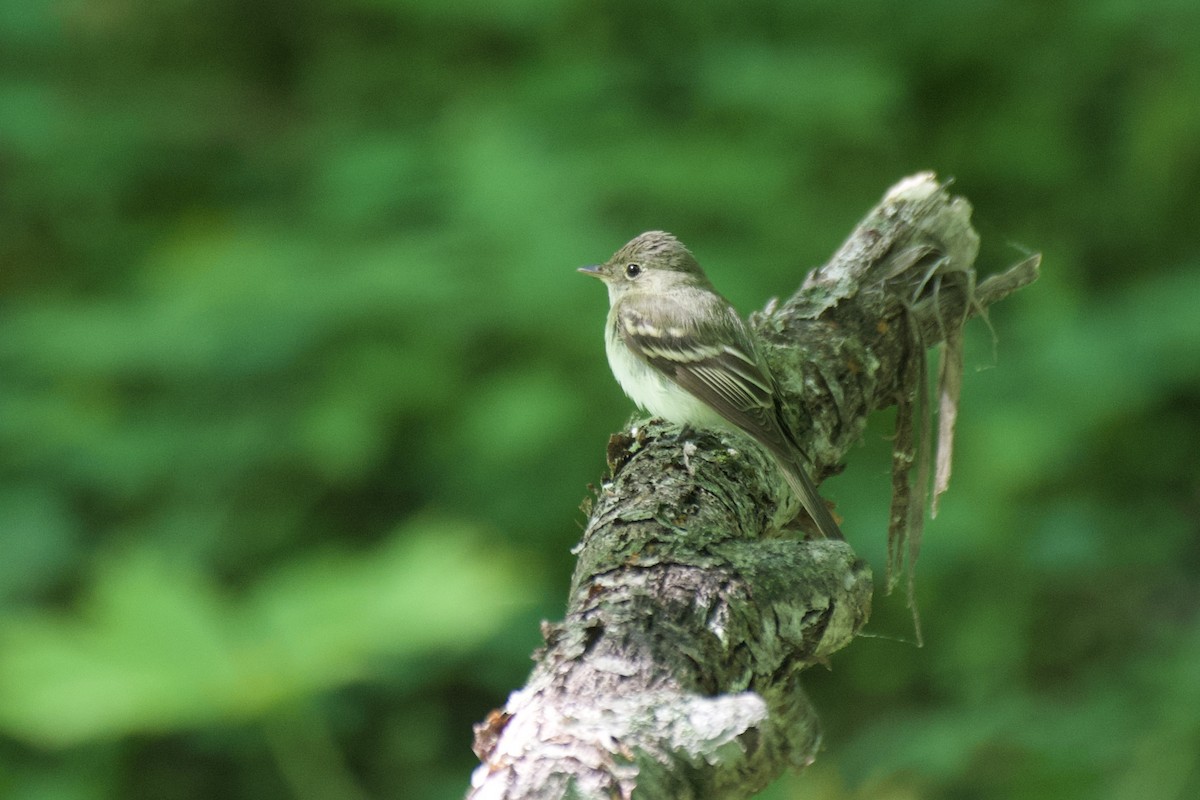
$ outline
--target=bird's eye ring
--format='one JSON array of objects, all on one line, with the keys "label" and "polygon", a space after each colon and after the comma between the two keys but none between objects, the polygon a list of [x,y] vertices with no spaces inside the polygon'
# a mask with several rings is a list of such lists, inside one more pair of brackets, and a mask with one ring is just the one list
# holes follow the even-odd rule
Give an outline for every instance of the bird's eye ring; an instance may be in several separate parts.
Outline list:
[{"label": "bird's eye ring", "polygon": [[636,263],[629,263],[625,269],[625,276],[631,279],[636,277],[641,274],[642,270],[641,266]]}]

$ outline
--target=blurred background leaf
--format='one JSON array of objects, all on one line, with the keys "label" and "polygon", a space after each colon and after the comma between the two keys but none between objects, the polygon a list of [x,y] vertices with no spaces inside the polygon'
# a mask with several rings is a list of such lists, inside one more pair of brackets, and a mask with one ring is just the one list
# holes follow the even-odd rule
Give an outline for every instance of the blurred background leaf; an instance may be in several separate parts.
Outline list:
[{"label": "blurred background leaf", "polygon": [[[975,204],[984,273],[1043,250],[1043,279],[991,311],[999,346],[981,325],[971,328],[954,483],[927,535],[919,585],[928,646],[912,649],[902,600],[879,598],[867,637],[807,681],[826,723],[826,748],[815,770],[779,780],[764,798],[1195,798],[1200,789],[1200,325],[1200,239],[1200,7],[1181,0],[1033,3],[684,3],[380,0],[235,3],[40,0],[0,5],[0,796],[19,798],[448,798],[462,795],[472,763],[469,728],[524,680],[541,619],[560,616],[588,485],[602,477],[604,440],[631,412],[603,362],[603,294],[572,273],[651,227],[680,234],[743,312],[792,290],[897,178],[932,167]],[[864,558],[883,566],[890,414],[878,415],[846,469],[826,486]]]},{"label": "blurred background leaf", "polygon": [[[497,557],[483,539],[447,524],[417,523],[414,530],[398,532],[386,545],[360,556],[326,553],[298,558],[261,577],[248,597],[226,599],[189,563],[174,564],[152,552],[123,553],[101,562],[76,619],[48,612],[12,618],[0,638],[0,726],[21,737],[52,746],[147,731],[155,732],[261,715],[275,707],[373,675],[388,658],[403,663],[466,650],[489,638],[493,630],[529,603],[533,585],[519,580],[516,565]],[[479,598],[479,605],[462,603],[464,595]]]}]

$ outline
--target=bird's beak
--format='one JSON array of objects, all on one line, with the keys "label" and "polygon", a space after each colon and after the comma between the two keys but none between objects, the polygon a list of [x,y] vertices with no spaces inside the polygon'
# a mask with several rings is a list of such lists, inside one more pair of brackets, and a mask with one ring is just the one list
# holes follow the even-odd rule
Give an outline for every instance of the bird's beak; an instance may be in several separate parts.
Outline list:
[{"label": "bird's beak", "polygon": [[578,272],[598,278],[602,278],[603,276],[600,265],[589,265],[589,266],[578,267]]}]

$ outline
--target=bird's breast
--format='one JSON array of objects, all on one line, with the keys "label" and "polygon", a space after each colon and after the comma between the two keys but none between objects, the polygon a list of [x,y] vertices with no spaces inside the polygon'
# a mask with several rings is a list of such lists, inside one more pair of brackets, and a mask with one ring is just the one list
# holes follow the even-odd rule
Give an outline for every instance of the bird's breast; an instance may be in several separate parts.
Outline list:
[{"label": "bird's breast", "polygon": [[622,389],[638,406],[654,415],[676,423],[699,428],[724,428],[730,426],[713,409],[676,383],[659,370],[634,354],[623,342],[615,326],[610,324],[606,337],[606,351],[611,370]]}]

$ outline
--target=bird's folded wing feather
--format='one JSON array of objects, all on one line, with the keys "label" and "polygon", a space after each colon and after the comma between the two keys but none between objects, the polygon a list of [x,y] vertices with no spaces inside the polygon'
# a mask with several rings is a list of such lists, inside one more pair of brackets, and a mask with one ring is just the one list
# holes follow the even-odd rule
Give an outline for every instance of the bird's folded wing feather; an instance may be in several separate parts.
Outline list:
[{"label": "bird's folded wing feather", "polygon": [[777,419],[776,396],[773,380],[761,365],[749,336],[733,308],[722,303],[722,307],[691,314],[686,319],[673,307],[640,308],[632,303],[621,309],[617,320],[622,340],[631,352],[709,405],[728,421],[781,454],[791,449]]}]

